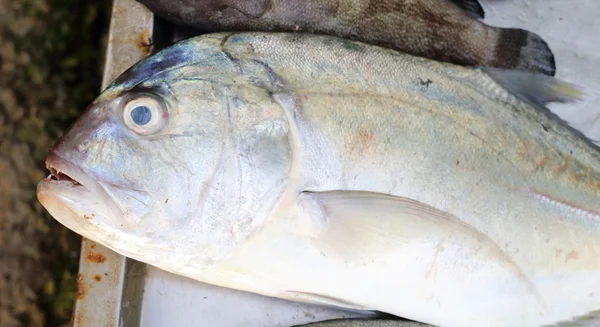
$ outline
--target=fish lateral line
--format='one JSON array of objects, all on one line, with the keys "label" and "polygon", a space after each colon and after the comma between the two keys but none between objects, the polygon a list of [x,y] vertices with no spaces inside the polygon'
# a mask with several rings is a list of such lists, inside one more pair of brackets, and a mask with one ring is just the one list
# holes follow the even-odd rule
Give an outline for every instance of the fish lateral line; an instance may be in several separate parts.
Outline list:
[{"label": "fish lateral line", "polygon": [[600,221],[600,212],[594,210],[590,210],[576,205],[565,200],[561,200],[535,190],[533,190],[529,195],[542,203],[552,207],[556,207],[557,208],[582,217],[596,220]]}]

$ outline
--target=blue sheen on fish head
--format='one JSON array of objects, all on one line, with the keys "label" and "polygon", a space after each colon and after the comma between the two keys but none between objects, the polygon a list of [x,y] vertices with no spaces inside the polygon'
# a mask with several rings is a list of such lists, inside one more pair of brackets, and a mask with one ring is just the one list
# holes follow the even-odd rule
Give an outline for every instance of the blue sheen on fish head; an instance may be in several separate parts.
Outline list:
[{"label": "blue sheen on fish head", "polygon": [[230,255],[238,244],[260,229],[288,186],[292,157],[289,135],[289,123],[286,114],[259,80],[273,78],[259,71],[263,68],[248,66],[240,71],[217,43],[189,41],[176,45],[142,61],[126,72],[101,94],[58,143],[49,156],[46,164],[59,181],[46,179],[38,188],[38,198],[55,218],[76,232],[107,246],[120,253],[183,275],[191,275]]}]

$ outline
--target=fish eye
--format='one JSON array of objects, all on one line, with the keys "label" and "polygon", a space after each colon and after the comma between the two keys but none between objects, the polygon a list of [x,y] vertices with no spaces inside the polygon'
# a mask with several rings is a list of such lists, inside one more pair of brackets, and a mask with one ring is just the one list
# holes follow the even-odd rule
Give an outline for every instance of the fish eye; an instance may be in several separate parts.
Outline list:
[{"label": "fish eye", "polygon": [[150,121],[152,117],[152,112],[147,106],[141,105],[132,109],[130,113],[133,122],[140,126],[146,125]]},{"label": "fish eye", "polygon": [[141,95],[126,102],[123,108],[123,121],[128,128],[136,133],[144,135],[154,134],[162,129],[165,125],[168,119],[168,113],[163,102],[153,96],[147,95]]}]

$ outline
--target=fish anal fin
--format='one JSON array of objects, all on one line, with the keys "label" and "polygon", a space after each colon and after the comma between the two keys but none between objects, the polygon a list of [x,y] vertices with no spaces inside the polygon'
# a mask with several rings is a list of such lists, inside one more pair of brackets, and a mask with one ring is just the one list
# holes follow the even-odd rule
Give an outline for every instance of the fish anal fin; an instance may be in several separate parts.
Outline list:
[{"label": "fish anal fin", "polygon": [[485,17],[485,12],[478,0],[452,0],[452,2],[475,18],[482,19]]}]

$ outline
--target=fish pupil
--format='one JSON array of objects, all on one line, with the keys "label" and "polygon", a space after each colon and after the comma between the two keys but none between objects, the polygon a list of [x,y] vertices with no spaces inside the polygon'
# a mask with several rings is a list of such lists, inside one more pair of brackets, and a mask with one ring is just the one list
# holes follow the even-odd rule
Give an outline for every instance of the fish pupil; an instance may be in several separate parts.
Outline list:
[{"label": "fish pupil", "polygon": [[149,122],[150,122],[152,116],[151,111],[148,107],[144,106],[136,106],[131,112],[131,117],[134,123],[141,126],[145,125]]}]

